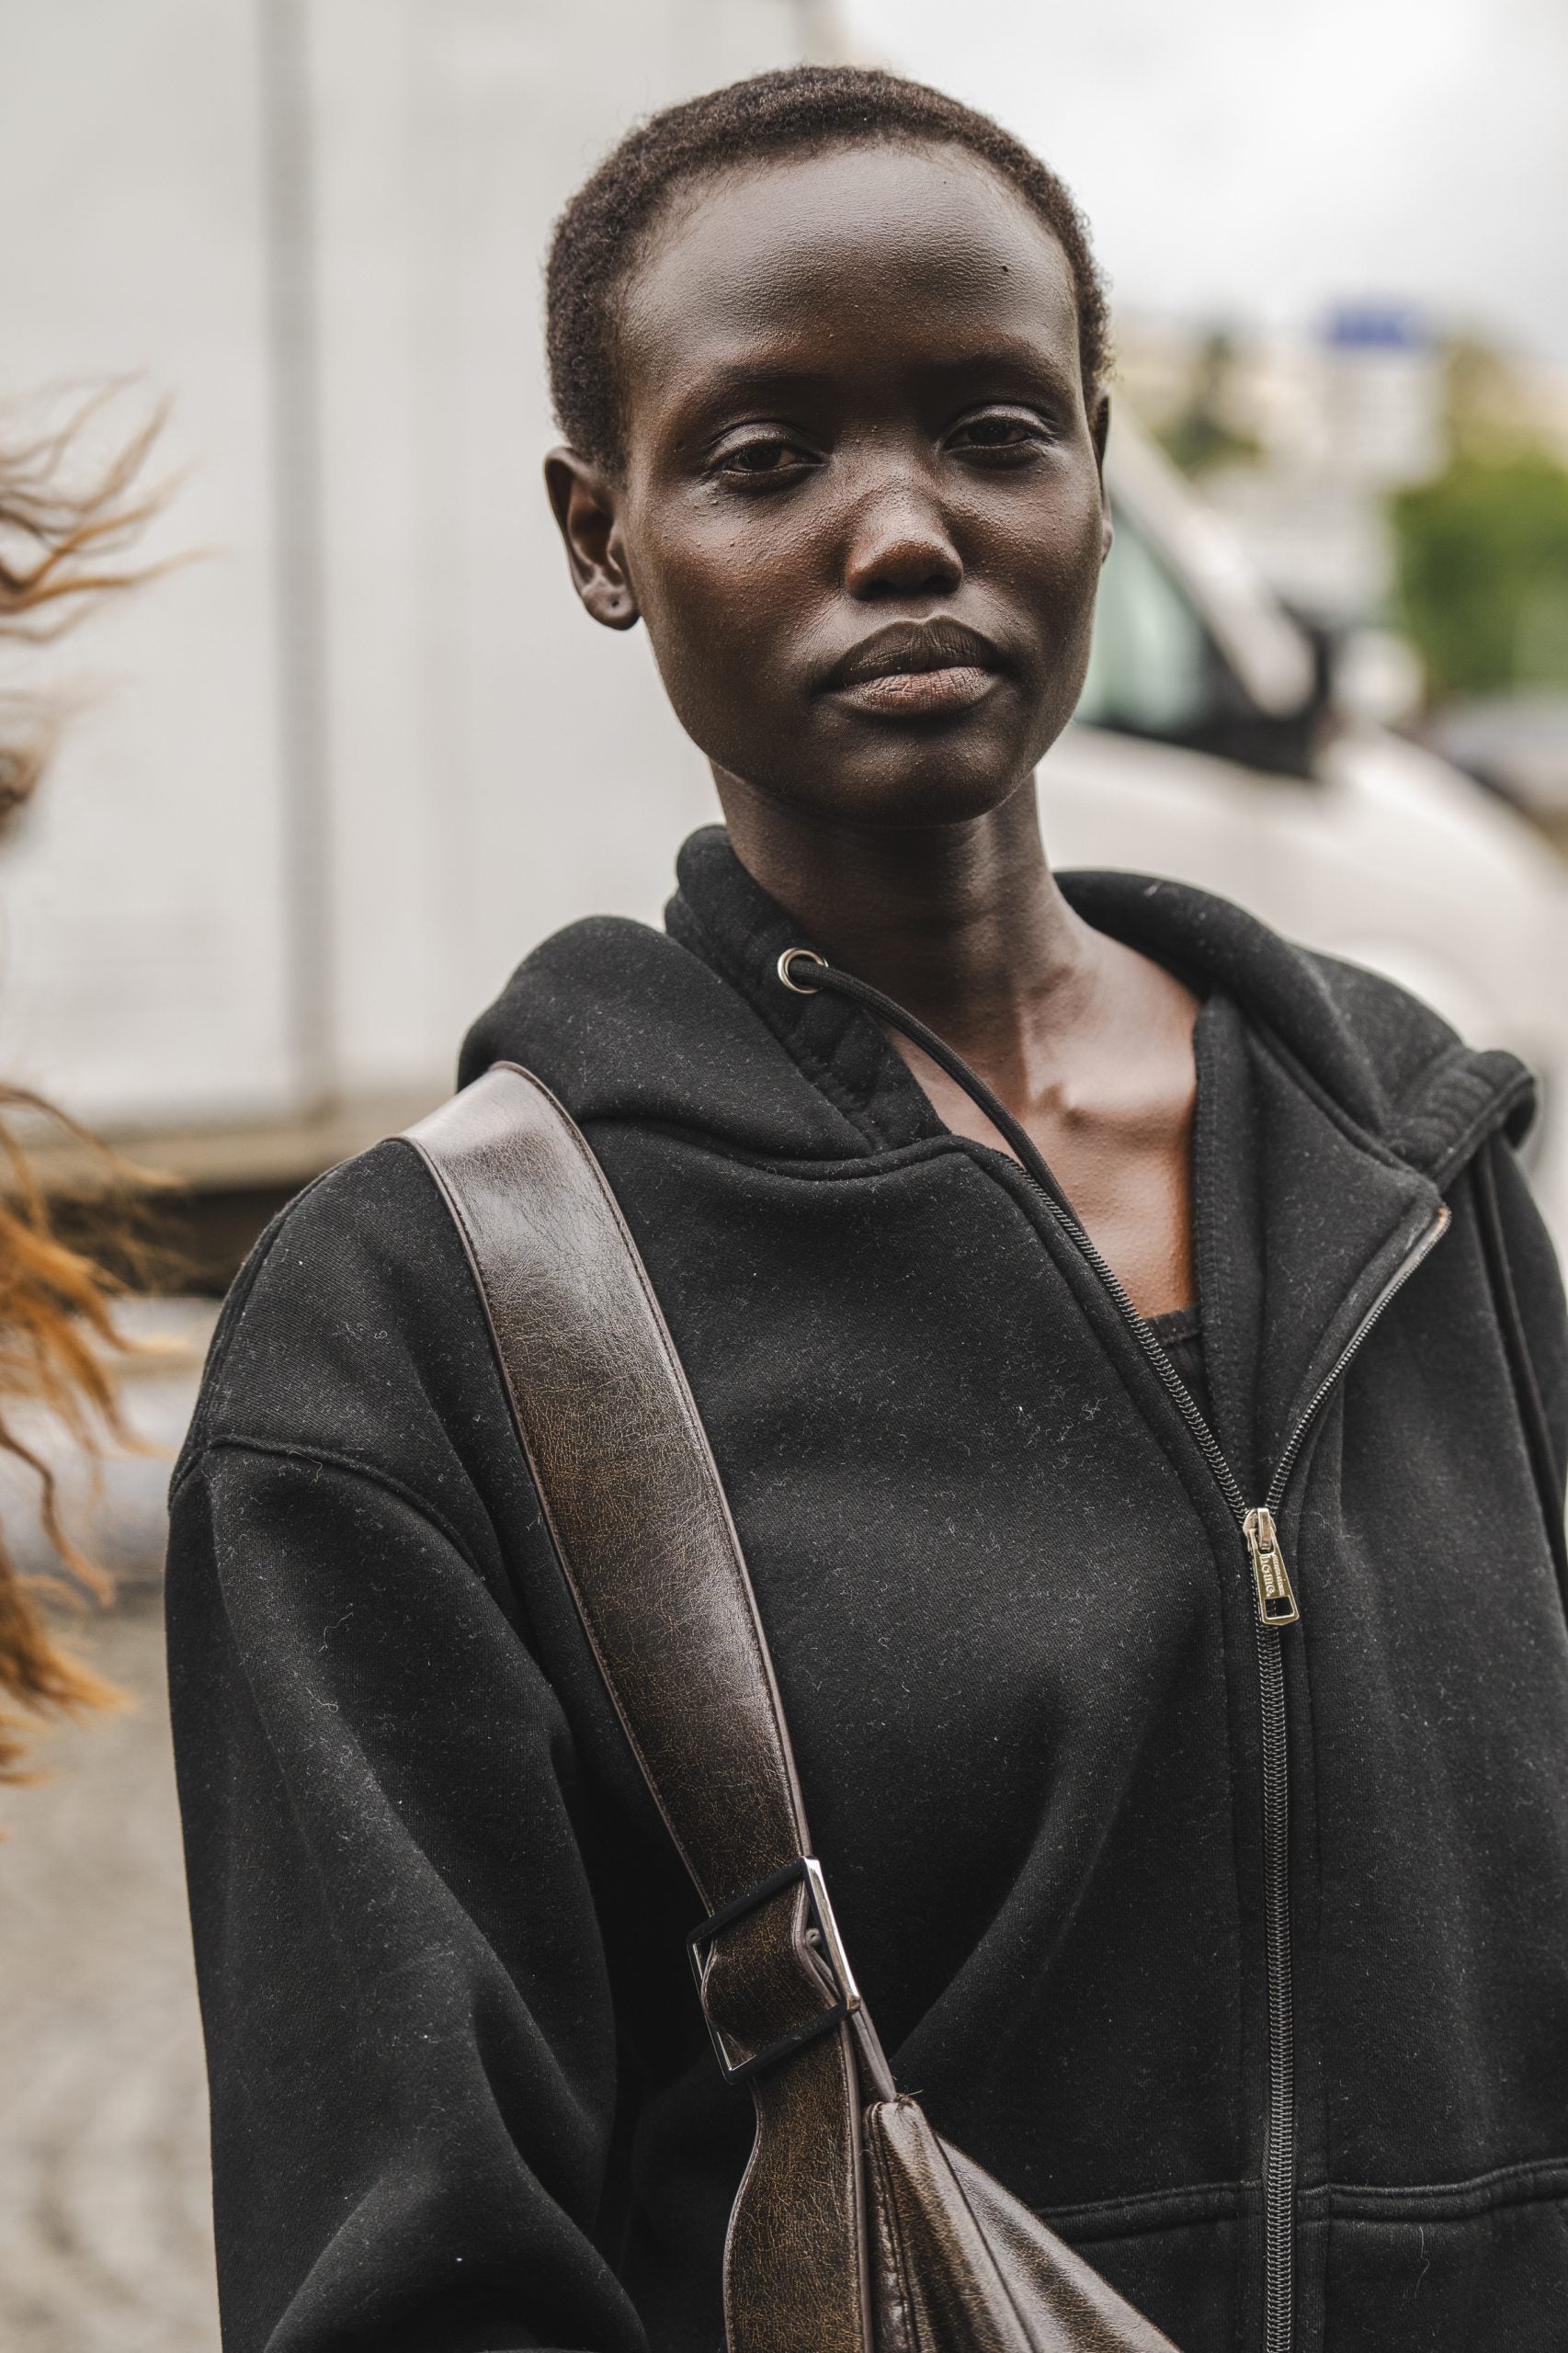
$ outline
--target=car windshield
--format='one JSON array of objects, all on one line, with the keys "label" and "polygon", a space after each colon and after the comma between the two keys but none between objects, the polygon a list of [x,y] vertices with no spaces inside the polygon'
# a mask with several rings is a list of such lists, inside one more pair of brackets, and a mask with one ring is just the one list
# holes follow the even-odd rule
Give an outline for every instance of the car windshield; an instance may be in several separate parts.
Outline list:
[{"label": "car windshield", "polygon": [[1315,696],[1279,716],[1259,709],[1215,641],[1200,606],[1121,501],[1113,501],[1114,541],[1102,574],[1090,661],[1076,715],[1080,723],[1217,756],[1258,769],[1304,777],[1312,772],[1319,709]]},{"label": "car windshield", "polygon": [[1076,716],[1086,724],[1176,742],[1189,742],[1200,735],[1214,706],[1216,657],[1200,617],[1183,590],[1122,509],[1114,509],[1115,539],[1102,574],[1089,668]]}]

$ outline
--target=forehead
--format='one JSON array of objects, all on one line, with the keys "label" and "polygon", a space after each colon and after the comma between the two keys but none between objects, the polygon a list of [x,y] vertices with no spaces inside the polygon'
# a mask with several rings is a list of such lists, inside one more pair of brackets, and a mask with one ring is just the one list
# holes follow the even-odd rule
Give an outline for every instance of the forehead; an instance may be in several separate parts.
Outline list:
[{"label": "forehead", "polygon": [[624,296],[619,324],[623,371],[633,407],[650,383],[751,367],[788,370],[792,358],[830,359],[839,369],[921,347],[960,361],[966,343],[1028,342],[1046,362],[1076,371],[1077,308],[1071,271],[1061,244],[1023,197],[983,161],[957,147],[882,142],[733,166],[679,193],[654,228]]}]

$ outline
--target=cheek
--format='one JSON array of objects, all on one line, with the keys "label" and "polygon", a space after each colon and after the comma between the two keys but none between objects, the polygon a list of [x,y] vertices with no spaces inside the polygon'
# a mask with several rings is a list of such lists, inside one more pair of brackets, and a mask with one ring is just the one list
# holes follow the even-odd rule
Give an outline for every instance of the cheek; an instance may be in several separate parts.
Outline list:
[{"label": "cheek", "polygon": [[1027,580],[1035,593],[1062,620],[1080,605],[1091,613],[1103,552],[1103,513],[1097,476],[1078,476],[1042,484],[1040,494],[994,520],[997,534],[993,553],[1021,583]]},{"label": "cheek", "polygon": [[1104,517],[1096,475],[1091,485],[1061,485],[1027,517],[1015,513],[1004,544],[992,543],[997,575],[1006,575],[1008,600],[1027,620],[1034,651],[1031,688],[1035,709],[1034,756],[1038,758],[1069,719],[1081,693],[1088,665],[1103,552]]},{"label": "cheek", "polygon": [[1043,485],[1040,495],[1000,512],[993,509],[983,553],[977,546],[977,574],[988,562],[994,583],[1026,625],[1023,642],[1033,647],[1027,697],[1032,710],[1028,723],[1030,761],[1038,762],[1069,720],[1081,694],[1088,665],[1103,552],[1104,517],[1097,473]]},{"label": "cheek", "polygon": [[629,560],[640,606],[658,665],[676,705],[722,700],[725,680],[744,679],[747,694],[765,688],[779,651],[811,602],[812,562],[806,534],[778,515],[672,513],[665,507],[652,529],[634,527],[629,533]]},{"label": "cheek", "polygon": [[628,517],[627,560],[652,652],[675,716],[703,753],[722,765],[745,773],[756,765],[760,741],[779,749],[795,739],[799,717],[779,677],[780,649],[790,638],[790,620],[803,602],[782,548],[746,525],[747,519],[675,512],[666,505],[639,527]]}]

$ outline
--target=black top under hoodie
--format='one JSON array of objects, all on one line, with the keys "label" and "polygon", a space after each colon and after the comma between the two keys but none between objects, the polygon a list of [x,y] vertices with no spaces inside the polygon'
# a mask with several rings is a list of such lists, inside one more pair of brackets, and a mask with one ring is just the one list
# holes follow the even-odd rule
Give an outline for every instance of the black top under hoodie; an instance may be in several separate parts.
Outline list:
[{"label": "black top under hoodie", "polygon": [[[1206,1381],[1216,1432],[1249,1502],[1297,1444],[1278,1518],[1302,1616],[1278,1641],[1289,1753],[1288,1939],[1277,1938],[1272,2035],[1259,1634],[1237,1517],[1150,1360],[1016,1163],[949,1131],[869,1016],[838,998],[789,995],[774,962],[799,937],[713,829],[687,845],[666,936],[621,919],[578,923],[533,953],[466,1043],[464,1080],[506,1056],[538,1072],[585,1128],[641,1246],[706,1421],[756,1582],[839,1923],[897,2074],[944,2133],[1041,2211],[1189,2353],[1255,2353],[1263,2342],[1266,2177],[1293,2190],[1295,2353],[1557,2353],[1568,2338],[1568,1658],[1561,1576],[1568,1353],[1556,1267],[1508,1145],[1528,1119],[1529,1080],[1507,1055],[1473,1052],[1392,983],[1289,946],[1235,907],[1182,886],[1108,873],[1063,878],[1079,913],[1178,972],[1200,992],[1195,1221]],[[697,1908],[611,1713],[540,1521],[464,1256],[425,1165],[395,1140],[323,1177],[269,1231],[230,1299],[176,1484],[169,1589],[175,1716],[213,2095],[219,2258],[230,2353],[714,2353],[723,2220],[749,2143],[750,2103],[719,2081],[682,1948]]]}]

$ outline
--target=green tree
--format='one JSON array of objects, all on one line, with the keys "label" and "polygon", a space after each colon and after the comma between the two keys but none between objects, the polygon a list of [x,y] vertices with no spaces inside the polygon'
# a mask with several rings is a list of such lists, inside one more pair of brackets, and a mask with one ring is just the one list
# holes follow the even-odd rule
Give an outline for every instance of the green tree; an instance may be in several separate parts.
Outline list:
[{"label": "green tree", "polygon": [[1464,455],[1462,446],[1442,475],[1398,493],[1392,505],[1398,598],[1404,625],[1421,654],[1432,696],[1475,694],[1529,686],[1568,686],[1568,471],[1541,450],[1500,449],[1493,455]]}]

